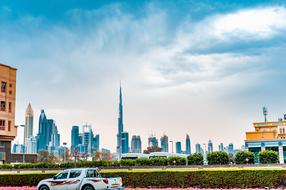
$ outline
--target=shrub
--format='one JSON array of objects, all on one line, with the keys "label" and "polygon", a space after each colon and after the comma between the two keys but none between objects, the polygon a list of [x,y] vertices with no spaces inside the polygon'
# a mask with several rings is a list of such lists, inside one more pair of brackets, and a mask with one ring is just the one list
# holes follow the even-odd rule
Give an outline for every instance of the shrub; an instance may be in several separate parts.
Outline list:
[{"label": "shrub", "polygon": [[156,166],[164,166],[168,165],[168,159],[166,158],[151,158],[150,161],[151,161],[151,165]]},{"label": "shrub", "polygon": [[151,159],[145,158],[138,158],[140,159],[136,159],[136,165],[139,166],[148,166],[152,165],[152,163]]},{"label": "shrub", "polygon": [[240,151],[236,153],[235,156],[234,160],[236,164],[254,164],[254,160],[255,156],[254,153],[247,151]]},{"label": "shrub", "polygon": [[135,166],[136,162],[136,160],[130,159],[124,159],[120,161],[120,165],[123,166]]},{"label": "shrub", "polygon": [[195,153],[188,156],[188,164],[191,165],[203,165],[203,155],[199,153]]},{"label": "shrub", "polygon": [[260,163],[265,164],[278,163],[279,159],[278,153],[272,150],[263,150],[265,151],[261,151],[259,154],[259,159]]},{"label": "shrub", "polygon": [[221,165],[228,164],[229,162],[229,158],[227,153],[222,151],[214,151],[216,152],[211,152],[207,154],[207,158],[209,166],[210,165]]},{"label": "shrub", "polygon": [[178,157],[171,157],[169,158],[168,159],[168,164],[171,165],[186,165],[186,161],[187,159],[186,158]]}]

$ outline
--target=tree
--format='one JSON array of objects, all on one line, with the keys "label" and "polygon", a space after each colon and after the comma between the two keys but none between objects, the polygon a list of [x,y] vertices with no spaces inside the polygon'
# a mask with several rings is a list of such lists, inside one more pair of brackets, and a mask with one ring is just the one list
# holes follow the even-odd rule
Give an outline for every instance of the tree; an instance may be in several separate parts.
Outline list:
[{"label": "tree", "polygon": [[94,154],[94,155],[93,159],[96,160],[100,160],[109,161],[113,158],[112,157],[111,153],[106,152],[102,152],[96,151]]},{"label": "tree", "polygon": [[216,152],[211,152],[207,154],[207,158],[209,166],[210,165],[221,165],[228,164],[229,162],[229,157],[227,153],[222,151],[214,151]]},{"label": "tree", "polygon": [[203,155],[199,153],[195,153],[188,156],[188,164],[191,165],[203,165]]},{"label": "tree", "polygon": [[41,150],[38,154],[38,161],[41,162],[47,162],[54,163],[58,161],[56,157],[52,154],[50,153],[46,150]]},{"label": "tree", "polygon": [[63,153],[61,154],[61,158],[63,162],[66,161],[67,162],[71,160],[70,157],[71,159],[70,150],[69,149],[65,147],[64,149],[63,147]]},{"label": "tree", "polygon": [[41,162],[48,162],[49,160],[49,152],[46,150],[41,150],[40,152],[39,150],[38,157],[38,161]]},{"label": "tree", "polygon": [[152,147],[147,147],[147,150],[144,150],[143,153],[145,154],[149,154],[153,152],[161,152],[162,150],[163,149],[157,146],[150,146]]},{"label": "tree", "polygon": [[279,162],[279,158],[278,153],[272,150],[266,150],[259,152],[259,159],[260,163],[265,164],[277,163]]},{"label": "tree", "polygon": [[254,164],[254,161],[255,157],[254,153],[247,151],[240,151],[236,153],[235,156],[234,160],[236,164]]}]

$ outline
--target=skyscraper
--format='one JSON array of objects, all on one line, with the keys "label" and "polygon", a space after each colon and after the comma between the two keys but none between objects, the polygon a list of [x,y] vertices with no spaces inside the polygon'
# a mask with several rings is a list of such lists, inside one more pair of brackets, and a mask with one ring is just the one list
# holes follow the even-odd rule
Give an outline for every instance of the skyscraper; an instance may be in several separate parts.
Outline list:
[{"label": "skyscraper", "polygon": [[219,147],[219,151],[224,151],[224,147],[223,143],[220,143]]},{"label": "skyscraper", "polygon": [[122,147],[122,153],[128,153],[129,151],[129,136],[128,132],[122,132],[121,135],[121,139],[122,143],[121,141]]},{"label": "skyscraper", "polygon": [[213,144],[211,140],[209,140],[208,143],[208,153],[213,152]]},{"label": "skyscraper", "polygon": [[230,143],[227,148],[227,152],[230,154],[234,154],[234,145],[231,143]]},{"label": "skyscraper", "polygon": [[36,154],[37,152],[37,141],[36,137],[29,137],[31,138],[26,138],[26,145],[25,150],[27,154]]},{"label": "skyscraper", "polygon": [[140,136],[133,135],[131,141],[131,152],[134,153],[141,153],[142,151],[141,143],[141,139]]},{"label": "skyscraper", "polygon": [[121,86],[120,84],[119,100],[119,110],[118,125],[117,142],[117,153],[119,154],[123,153],[123,152],[122,148],[123,149],[122,141],[121,137],[122,139],[123,127],[123,110],[122,95],[122,91]]},{"label": "skyscraper", "polygon": [[153,135],[151,135],[148,139],[148,145],[149,147],[158,146],[158,139]]},{"label": "skyscraper", "polygon": [[54,121],[55,120],[49,119],[51,120],[47,120],[49,121],[49,125],[52,129],[51,131],[51,135],[50,146],[55,147],[61,146],[60,145],[60,134],[58,133],[58,129]]},{"label": "skyscraper", "polygon": [[181,154],[182,153],[182,149],[181,142],[176,142],[176,152],[177,154]]},{"label": "skyscraper", "polygon": [[39,119],[39,131],[37,137],[37,152],[41,151],[42,150],[50,150],[52,153],[54,149],[55,150],[56,147],[60,146],[60,135],[58,132],[57,126],[56,125],[53,119],[47,119],[44,110],[42,110]]},{"label": "skyscraper", "polygon": [[168,136],[167,135],[163,135],[160,139],[161,144],[162,152],[169,152],[169,143]]},{"label": "skyscraper", "polygon": [[39,119],[39,128],[37,138],[37,152],[41,151],[42,150],[46,150],[48,149],[49,139],[49,132],[47,119],[45,114],[44,110],[41,110],[41,113]]},{"label": "skyscraper", "polygon": [[83,146],[84,144],[85,148],[87,150],[86,154],[87,152],[91,157],[92,155],[92,148],[93,134],[91,125],[86,125],[88,124],[84,125],[83,126]]},{"label": "skyscraper", "polygon": [[28,139],[30,139],[33,135],[33,117],[34,115],[33,110],[30,103],[29,104],[26,110],[25,115],[25,119],[24,136],[24,142],[25,152],[28,153],[26,149],[27,149],[27,143]]},{"label": "skyscraper", "polygon": [[92,150],[93,152],[101,150],[100,149],[100,137],[98,133],[96,136],[95,134],[95,137],[93,139]]},{"label": "skyscraper", "polygon": [[185,153],[189,155],[190,153],[191,155],[191,144],[189,135],[187,133],[186,138],[186,152]]},{"label": "skyscraper", "polygon": [[79,126],[73,126],[71,132],[71,151],[73,152],[76,147],[80,144],[79,141],[80,140],[79,137]]},{"label": "skyscraper", "polygon": [[202,149],[200,144],[198,142],[195,146],[196,152],[198,154],[202,154]]}]

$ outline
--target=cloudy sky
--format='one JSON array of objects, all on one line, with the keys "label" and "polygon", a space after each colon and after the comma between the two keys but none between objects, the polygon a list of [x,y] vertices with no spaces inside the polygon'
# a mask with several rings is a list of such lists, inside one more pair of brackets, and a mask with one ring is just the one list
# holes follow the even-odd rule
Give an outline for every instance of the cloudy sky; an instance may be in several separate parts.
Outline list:
[{"label": "cloudy sky", "polygon": [[[207,0],[187,0],[121,1],[101,0],[97,1],[81,0],[60,1],[56,0],[45,1],[31,0],[0,0],[0,62],[16,67],[18,71],[16,118],[17,124],[24,124],[24,112],[30,101],[35,111],[34,133],[38,133],[38,118],[41,109],[45,109],[48,118],[55,119],[63,140],[70,143],[70,131],[72,125],[82,125],[87,122],[93,124],[93,130],[101,135],[101,146],[115,151],[117,125],[119,84],[121,79],[123,90],[124,112],[124,128],[132,135],[141,135],[144,148],[147,144],[147,138],[151,133],[159,137],[165,133],[174,141],[184,140],[186,133],[190,134],[193,147],[195,143],[204,143],[212,139],[217,150],[217,144],[221,142],[226,144],[233,142],[238,149],[243,143],[246,131],[252,130],[251,122],[263,120],[262,106],[267,106],[269,110],[269,119],[274,120],[286,113],[285,91],[286,73],[285,55],[286,49],[286,1],[254,0],[250,1],[228,0],[213,1]],[[16,141],[21,141],[22,130],[20,130]]]}]

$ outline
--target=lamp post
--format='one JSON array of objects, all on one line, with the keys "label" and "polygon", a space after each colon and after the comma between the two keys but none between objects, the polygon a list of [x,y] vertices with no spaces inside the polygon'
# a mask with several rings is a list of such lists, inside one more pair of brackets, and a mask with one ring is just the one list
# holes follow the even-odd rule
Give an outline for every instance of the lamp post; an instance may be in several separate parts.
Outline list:
[{"label": "lamp post", "polygon": [[246,158],[247,159],[245,159],[247,166],[249,162],[249,158]]},{"label": "lamp post", "polygon": [[174,153],[173,148],[173,141],[168,141],[171,143],[171,147],[172,153]]},{"label": "lamp post", "polygon": [[[25,143],[23,144],[24,147],[23,152],[23,161],[21,162],[25,163],[26,158],[25,160],[26,149],[26,147]],[[24,128],[25,131],[25,125],[19,125]],[[25,142],[25,136],[24,135],[24,143]]]},{"label": "lamp post", "polygon": [[207,144],[203,143],[204,151],[204,162],[205,166],[207,163],[207,152],[206,145]]},{"label": "lamp post", "polygon": [[66,147],[67,143],[65,142],[63,143],[64,151],[64,164],[66,161]]}]

